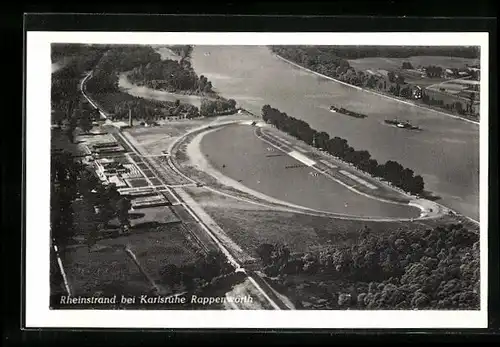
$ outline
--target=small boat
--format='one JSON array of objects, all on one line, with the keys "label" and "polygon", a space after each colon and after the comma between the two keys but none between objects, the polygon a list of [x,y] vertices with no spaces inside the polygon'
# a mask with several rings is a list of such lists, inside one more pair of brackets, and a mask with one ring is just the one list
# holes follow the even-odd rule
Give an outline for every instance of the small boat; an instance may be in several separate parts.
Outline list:
[{"label": "small boat", "polygon": [[413,125],[408,121],[401,121],[397,119],[393,119],[391,120],[385,120],[384,122],[387,124],[392,125],[398,128],[403,129],[417,130],[421,130],[421,128],[417,126]]}]

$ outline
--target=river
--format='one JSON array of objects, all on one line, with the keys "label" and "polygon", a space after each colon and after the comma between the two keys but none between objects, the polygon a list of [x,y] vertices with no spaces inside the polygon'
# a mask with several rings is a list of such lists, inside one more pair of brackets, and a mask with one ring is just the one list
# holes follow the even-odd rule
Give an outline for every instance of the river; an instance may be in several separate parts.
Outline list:
[{"label": "river", "polygon": [[[368,149],[377,161],[396,160],[424,177],[427,189],[442,197],[441,203],[479,221],[479,126],[452,118],[432,111],[415,107],[368,93],[328,80],[295,67],[277,58],[267,47],[257,46],[196,46],[193,52],[192,63],[197,74],[207,76],[217,91],[227,98],[234,98],[239,105],[259,114],[263,104],[269,104],[294,117],[302,119],[318,130],[326,131],[332,136],[339,136],[347,139],[355,149]],[[383,121],[388,118],[398,118],[408,120],[422,128],[422,132],[412,132],[385,125]],[[329,112],[328,108],[333,103],[369,116],[365,119],[358,119]]]}]

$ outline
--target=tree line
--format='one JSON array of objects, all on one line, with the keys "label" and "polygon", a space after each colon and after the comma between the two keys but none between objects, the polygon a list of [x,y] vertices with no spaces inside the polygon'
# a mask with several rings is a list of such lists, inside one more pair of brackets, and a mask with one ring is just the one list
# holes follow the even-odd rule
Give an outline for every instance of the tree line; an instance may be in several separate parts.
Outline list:
[{"label": "tree line", "polygon": [[366,150],[356,150],[348,144],[347,140],[337,137],[332,138],[325,132],[319,132],[313,129],[304,121],[291,117],[268,105],[264,105],[262,109],[262,116],[264,121],[273,125],[280,130],[285,132],[303,141],[308,144],[323,149],[332,155],[352,164],[357,168],[370,174],[375,177],[383,178],[395,186],[413,194],[419,194],[423,192],[424,188],[424,181],[421,175],[414,175],[413,170],[404,167],[396,161],[390,160],[383,164],[379,164],[376,159],[371,158],[371,154]]},{"label": "tree line", "polygon": [[118,91],[118,73],[128,71],[139,65],[145,65],[149,63],[155,63],[161,61],[161,55],[155,51],[151,46],[128,46],[119,45],[114,46],[105,53],[93,69],[93,78],[87,82],[87,86],[95,93],[105,93]]},{"label": "tree line", "polygon": [[[179,99],[174,102],[159,100],[147,99],[131,96],[127,94],[123,94],[123,97],[112,101],[108,106],[106,100],[100,103],[105,109],[111,113],[110,118],[113,120],[128,120],[130,111],[132,115],[132,119],[139,120],[143,120],[147,122],[155,121],[172,117],[178,117],[185,114],[186,118],[195,118],[200,116],[200,112],[196,106],[190,104],[180,103]],[[99,101],[101,98],[98,94],[95,98]]]},{"label": "tree line", "polygon": [[[461,52],[469,58],[477,58],[470,52],[475,52],[475,47],[458,47],[456,52],[453,47],[447,50],[450,47],[421,47],[415,50],[411,47],[402,47],[402,52],[408,52],[405,54],[397,55],[399,47],[390,48],[377,47],[331,46],[272,46],[271,49],[274,53],[309,69],[352,85],[375,90],[396,96],[414,100],[414,87],[405,82],[405,78],[402,74],[389,71],[386,76],[379,74],[373,74],[355,70],[346,59],[355,59],[365,57],[381,56],[388,57],[408,57],[414,55],[436,55],[430,53],[437,52],[447,55],[460,56]],[[448,103],[437,101],[433,102],[432,98],[426,99],[420,97],[423,103],[443,108],[461,114],[473,114],[473,100],[469,100],[465,105],[462,100]],[[443,72],[442,67],[430,65],[425,68],[427,77],[441,77]],[[469,71],[473,79],[477,80],[479,76],[477,72]],[[404,62],[403,70],[412,68],[411,63]],[[359,48],[361,56],[356,56]],[[457,102],[463,104],[457,107]],[[395,55],[391,55],[394,50]]]},{"label": "tree line", "polygon": [[120,223],[120,227],[125,230],[130,227],[129,216],[128,212],[131,206],[130,200],[126,197],[119,194],[115,185],[111,184],[104,186],[90,169],[74,159],[71,154],[64,152],[53,156],[51,163],[51,209],[50,213],[52,237],[56,239],[59,245],[65,245],[71,242],[71,237],[75,235],[76,226],[74,204],[77,199],[81,199],[82,209],[77,209],[80,213],[84,208],[88,216],[85,221],[88,233],[87,240],[90,246],[94,243],[98,233],[107,228],[110,221],[116,217]]},{"label": "tree line", "polygon": [[79,90],[79,86],[84,73],[91,69],[99,60],[107,50],[107,46],[94,46],[66,44],[52,44],[52,55],[57,57],[62,54],[66,54],[71,53],[76,54],[67,65],[52,74],[51,93],[51,105],[57,118],[55,123],[71,117],[73,111],[80,101],[82,96]]},{"label": "tree line", "polygon": [[200,115],[206,117],[211,117],[219,115],[235,113],[236,109],[236,101],[233,99],[226,99],[218,96],[215,100],[204,98],[201,103],[200,108]]},{"label": "tree line", "polygon": [[51,58],[52,64],[64,58],[68,57],[80,59],[84,56],[88,55],[91,51],[100,51],[104,52],[110,48],[110,45],[95,45],[89,44],[67,43],[51,43]]},{"label": "tree line", "polygon": [[51,93],[52,123],[60,126],[62,130],[68,137],[71,143],[74,141],[74,132],[77,127],[86,133],[92,128],[92,122],[100,118],[99,112],[86,102],[80,91],[80,84],[84,74],[92,68],[99,60],[108,48],[107,46],[81,45],[62,44],[60,45],[53,45],[52,49],[58,49],[58,53],[51,52],[54,54],[61,54],[65,52],[72,52],[76,54],[67,65],[52,74]]},{"label": "tree line", "polygon": [[174,46],[169,46],[169,49],[176,54],[181,57],[181,61],[190,58],[193,48],[191,45],[172,45]]},{"label": "tree line", "polygon": [[300,296],[300,290],[296,288],[292,279],[294,275],[310,275],[315,277],[315,286],[325,294],[320,295],[334,307],[341,309],[351,308],[360,309],[478,309],[480,294],[479,236],[458,223],[438,226],[424,231],[404,231],[400,229],[385,234],[375,233],[368,228],[361,230],[358,238],[353,245],[331,246],[321,250],[293,255],[285,244],[261,244],[256,250],[264,267],[264,272],[269,276],[278,278],[281,284],[296,296]]},{"label": "tree line", "polygon": [[227,275],[234,272],[234,269],[221,251],[210,251],[206,254],[201,252],[197,254],[195,259],[193,262],[182,264],[178,266],[174,264],[167,264],[159,271],[163,282],[172,287],[181,286],[186,290],[191,291],[200,287],[215,283],[219,277]]},{"label": "tree line", "polygon": [[166,59],[149,63],[145,65],[139,65],[132,69],[127,75],[128,79],[133,83],[137,85],[143,85],[153,89],[165,90],[171,92],[187,91],[198,94],[213,94],[212,84],[206,77],[202,75],[198,77],[188,60],[184,60],[178,61]]},{"label": "tree line", "polygon": [[[113,119],[128,119],[130,109],[134,119],[142,119],[149,121],[184,115],[188,118],[194,118],[200,116],[210,116],[224,114],[234,111],[236,102],[232,100],[227,100],[219,96],[213,91],[211,82],[204,76],[197,76],[188,58],[191,52],[191,46],[180,46],[176,52],[185,58],[178,62],[173,60],[161,60],[161,55],[151,47],[147,46],[136,47],[121,46],[108,50],[94,68],[93,76],[87,82],[87,91],[108,113],[112,114]],[[203,95],[209,95],[217,100],[206,100],[202,102],[203,111],[192,105],[176,102],[152,100],[130,96],[118,90],[118,76],[119,72],[128,72],[128,77],[133,83],[150,87],[156,89],[165,89],[171,92],[185,91]],[[106,100],[111,93],[115,95],[110,103]]]},{"label": "tree line", "polygon": [[[371,57],[404,58],[415,56],[450,56],[474,59],[478,59],[480,55],[479,47],[473,46],[449,46],[445,47],[429,46],[341,46],[308,46],[307,50],[314,52],[314,50],[325,52],[329,52],[338,57],[346,59],[357,59]],[[292,49],[303,48],[307,46],[289,46]],[[283,46],[274,46],[273,49],[278,49]]]}]

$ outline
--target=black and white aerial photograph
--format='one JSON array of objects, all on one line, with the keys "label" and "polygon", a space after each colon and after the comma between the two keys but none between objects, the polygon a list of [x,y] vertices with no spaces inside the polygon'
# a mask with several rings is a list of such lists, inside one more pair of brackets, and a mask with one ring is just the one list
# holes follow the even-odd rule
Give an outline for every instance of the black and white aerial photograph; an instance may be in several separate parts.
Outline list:
[{"label": "black and white aerial photograph", "polygon": [[481,45],[388,45],[337,45],[331,40],[327,45],[201,45],[193,44],[51,43],[50,215],[50,310],[194,310],[479,311],[481,307],[480,245],[480,121],[480,116]]}]

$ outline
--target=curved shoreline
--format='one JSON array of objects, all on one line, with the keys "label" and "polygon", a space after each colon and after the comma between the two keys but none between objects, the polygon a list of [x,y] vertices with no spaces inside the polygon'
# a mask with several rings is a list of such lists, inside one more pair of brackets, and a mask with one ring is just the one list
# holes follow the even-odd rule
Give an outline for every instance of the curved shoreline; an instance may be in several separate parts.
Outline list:
[{"label": "curved shoreline", "polygon": [[[222,184],[243,192],[270,203],[279,205],[284,210],[289,209],[289,212],[301,213],[326,216],[339,219],[363,220],[370,221],[409,221],[431,219],[439,218],[444,214],[436,213],[429,215],[421,213],[419,217],[407,218],[368,216],[351,215],[317,210],[302,206],[297,205],[271,197],[247,187],[215,170],[208,162],[201,151],[200,147],[200,143],[203,136],[218,129],[210,129],[206,126],[192,131],[177,140],[172,144],[172,148],[186,139],[189,134],[200,131],[189,143],[186,149],[186,153],[191,164],[212,177]],[[266,207],[265,203],[260,203],[219,191],[205,185],[204,188],[218,194]],[[423,206],[416,201],[412,201],[404,205],[418,208],[422,212],[427,209]],[[401,204],[400,202],[386,201],[381,201],[385,203]],[[377,197],[364,196],[378,200]],[[274,206],[266,206],[270,208],[277,208]],[[224,124],[220,124],[221,126],[228,125],[229,123]]]},{"label": "curved shoreline", "polygon": [[195,106],[199,108],[203,99],[215,100],[214,96],[205,96],[193,94],[183,93],[169,92],[165,90],[158,90],[145,86],[140,86],[133,83],[128,79],[126,72],[119,74],[118,86],[126,93],[132,96],[151,100],[173,102],[178,99],[182,103],[187,103]]},{"label": "curved shoreline", "polygon": [[340,84],[353,88],[357,90],[369,93],[395,101],[411,106],[420,108],[421,109],[433,112],[470,123],[478,125],[481,123],[472,120],[441,111],[436,110],[432,108],[427,107],[393,97],[374,91],[364,88],[347,83],[323,74],[317,72],[300,65],[285,58],[273,52],[274,55],[279,59],[285,62],[308,72],[327,79]]},{"label": "curved shoreline", "polygon": [[[83,95],[93,107],[99,110],[104,119],[107,119],[107,115],[101,110],[98,107],[92,99],[85,92],[85,82],[94,75],[92,69],[83,79],[80,84],[80,89]],[[193,129],[176,140],[169,145],[169,154],[174,146],[184,140],[188,135],[207,127],[218,122],[218,118],[216,118],[209,125],[203,126]],[[479,221],[455,211],[441,204],[434,202],[428,201],[426,202],[431,203],[443,210],[448,211],[452,211],[455,215],[463,217],[474,224],[479,225]],[[318,75],[342,84],[346,84],[348,86],[358,88],[364,91],[383,96],[383,95],[376,93],[354,86],[344,83],[346,82],[339,81],[327,76],[325,76],[311,70],[302,67],[290,61],[289,63],[303,69],[307,70],[314,74]],[[226,121],[224,122],[220,122],[218,125],[235,123],[235,121]],[[420,216],[419,219],[425,219],[436,218],[435,216],[425,217]],[[417,203],[415,206],[422,210],[424,208]],[[389,221],[395,219],[388,218],[381,221]],[[405,220],[409,221],[413,219],[397,219],[401,221]],[[346,217],[338,216],[336,218],[344,219]],[[287,61],[287,60],[277,55],[276,56],[283,60]],[[189,181],[194,182],[191,178],[188,178]],[[179,173],[186,177],[186,176],[179,171]],[[169,157],[169,161],[171,162],[171,157]],[[174,169],[176,165],[172,165]],[[363,219],[362,217],[355,219]],[[417,105],[411,104],[414,106],[419,106]],[[393,99],[397,101],[401,100]],[[411,202],[415,204],[415,201]],[[373,220],[372,218],[367,220]]]}]

